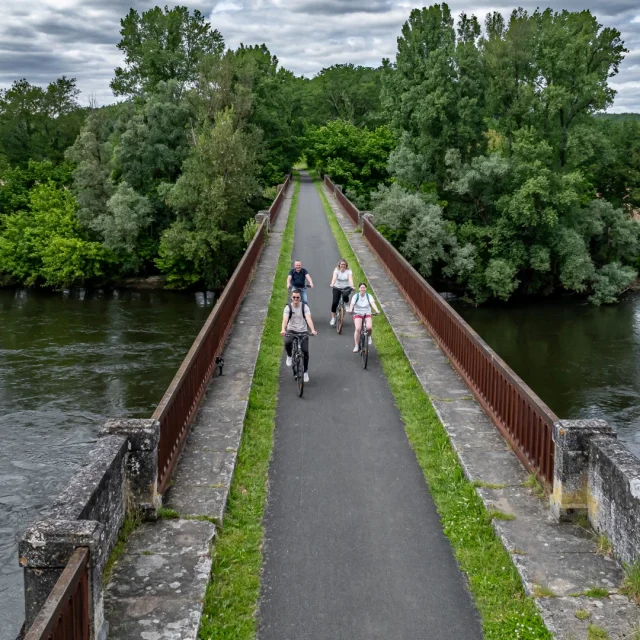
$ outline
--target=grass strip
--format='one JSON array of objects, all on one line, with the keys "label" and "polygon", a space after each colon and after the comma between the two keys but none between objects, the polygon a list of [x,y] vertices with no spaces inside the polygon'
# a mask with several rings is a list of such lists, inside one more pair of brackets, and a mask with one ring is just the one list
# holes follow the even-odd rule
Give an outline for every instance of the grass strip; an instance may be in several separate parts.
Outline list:
[{"label": "grass strip", "polygon": [[289,269],[294,237],[294,230],[300,186],[300,176],[296,174],[293,198],[282,242],[274,283],[252,384],[240,447],[229,496],[222,530],[216,540],[211,577],[207,590],[199,636],[203,640],[249,640],[256,636],[256,612],[259,595],[262,562],[263,518],[267,493],[267,475],[272,449],[279,381],[279,369],[282,350],[280,331],[282,312],[288,298],[284,284]]},{"label": "grass strip", "polygon": [[[414,373],[385,315],[380,315],[375,322],[374,338],[377,352],[404,424],[407,436],[423,472],[440,517],[443,529],[453,548],[458,564],[467,576],[469,587],[482,620],[484,638],[488,640],[542,640],[552,638],[543,622],[533,599],[526,596],[519,576],[510,556],[496,536],[490,523],[491,519],[473,485],[465,477],[448,437],[428,397]],[[341,256],[348,261],[356,282],[367,280],[349,243],[322,189],[321,184],[315,175],[314,180]]]}]

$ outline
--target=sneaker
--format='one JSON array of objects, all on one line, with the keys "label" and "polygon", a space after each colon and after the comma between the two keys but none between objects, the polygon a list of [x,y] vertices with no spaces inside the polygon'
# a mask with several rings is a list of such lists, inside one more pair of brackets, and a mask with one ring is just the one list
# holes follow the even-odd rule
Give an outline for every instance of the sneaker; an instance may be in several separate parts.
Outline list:
[{"label": "sneaker", "polygon": [[368,339],[368,345],[371,346],[372,344],[372,339],[370,336]]},{"label": "sneaker", "polygon": [[335,326],[336,322],[336,320],[333,316],[330,321],[330,326]]},{"label": "sneaker", "polygon": [[303,379],[305,383],[308,383],[309,381],[309,376],[307,372],[305,372],[303,376]]},{"label": "sneaker", "polygon": [[353,353],[357,353],[359,352],[359,348],[358,346],[354,346],[353,351]]},{"label": "sneaker", "polygon": [[287,355],[286,362],[286,366],[288,367],[292,366],[292,357],[288,356]]}]

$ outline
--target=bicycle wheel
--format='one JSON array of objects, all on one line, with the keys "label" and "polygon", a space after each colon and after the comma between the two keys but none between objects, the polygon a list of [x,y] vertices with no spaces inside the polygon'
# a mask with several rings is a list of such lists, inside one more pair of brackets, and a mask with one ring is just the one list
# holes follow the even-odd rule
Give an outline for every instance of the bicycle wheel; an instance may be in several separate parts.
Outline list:
[{"label": "bicycle wheel", "polygon": [[336,329],[338,334],[340,334],[342,330],[344,317],[344,304],[341,303],[338,309],[338,312],[336,318]]},{"label": "bicycle wheel", "polygon": [[362,362],[363,369],[367,369],[368,357],[368,337],[362,331],[361,338],[361,350],[360,350]]},{"label": "bicycle wheel", "polygon": [[304,364],[303,355],[301,351],[297,351],[296,356],[297,382],[298,388],[298,394],[301,398],[303,394],[304,384]]}]

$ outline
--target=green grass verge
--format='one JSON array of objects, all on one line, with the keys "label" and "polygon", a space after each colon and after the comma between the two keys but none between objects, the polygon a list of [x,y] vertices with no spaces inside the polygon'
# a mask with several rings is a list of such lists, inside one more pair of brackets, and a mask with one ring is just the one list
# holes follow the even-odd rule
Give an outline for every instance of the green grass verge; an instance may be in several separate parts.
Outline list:
[{"label": "green grass verge", "polygon": [[[542,640],[551,638],[540,616],[534,600],[525,595],[520,578],[509,555],[493,531],[488,515],[472,484],[465,477],[444,429],[384,315],[380,315],[374,322],[374,339],[378,355],[403,421],[408,438],[423,472],[441,519],[444,532],[449,539],[460,567],[467,576],[469,587],[482,620],[484,638],[490,640]],[[356,281],[368,282],[325,196],[320,183],[314,180],[341,256],[348,260]]]},{"label": "green grass verge", "polygon": [[263,517],[267,492],[267,475],[272,449],[279,381],[279,368],[282,349],[280,330],[282,311],[287,301],[287,294],[283,284],[289,269],[294,237],[294,229],[300,186],[299,176],[296,177],[291,208],[284,234],[272,293],[251,389],[245,423],[222,530],[216,540],[211,579],[207,590],[199,636],[203,640],[247,640],[255,637],[257,620],[255,615],[260,591],[260,576],[262,563]]}]

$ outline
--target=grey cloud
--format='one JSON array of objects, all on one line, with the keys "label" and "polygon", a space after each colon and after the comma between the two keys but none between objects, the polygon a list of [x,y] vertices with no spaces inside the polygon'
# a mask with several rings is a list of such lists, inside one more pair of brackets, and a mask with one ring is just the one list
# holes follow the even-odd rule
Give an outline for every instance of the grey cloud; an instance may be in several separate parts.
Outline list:
[{"label": "grey cloud", "polygon": [[291,10],[295,12],[313,15],[330,15],[356,13],[360,12],[371,13],[380,13],[388,11],[393,7],[393,2],[389,0],[310,0],[306,2],[298,2],[292,3]]},{"label": "grey cloud", "polygon": [[[235,47],[241,44],[265,43],[282,64],[296,73],[311,76],[323,68],[341,62],[378,66],[383,57],[395,57],[397,37],[413,6],[427,5],[431,2],[417,2],[411,6],[398,0],[205,0],[183,2],[156,2],[159,6],[182,4],[201,11],[223,35],[228,46]],[[39,8],[37,0],[30,0],[30,12],[20,3],[3,2],[0,11],[0,85],[7,86],[15,79],[25,77],[32,82],[46,84],[63,74],[76,77],[85,101],[92,92],[102,105],[114,101],[108,85],[115,67],[122,64],[122,56],[115,46],[119,40],[120,19],[133,7],[141,13],[154,5],[153,0],[80,0],[75,7],[62,0],[57,8],[51,0]],[[609,4],[594,0],[554,0],[548,3],[555,9],[591,10],[602,24],[618,28],[630,52],[613,82],[618,92],[613,110],[640,110],[640,22],[631,22],[640,15],[638,0],[616,0]],[[538,6],[537,2],[509,2],[502,0],[481,7],[464,0],[450,0],[449,5],[454,13],[475,13],[482,22],[487,11],[498,10],[507,16],[514,6],[522,5],[531,12]],[[224,11],[233,5],[243,7],[242,11]]]}]

